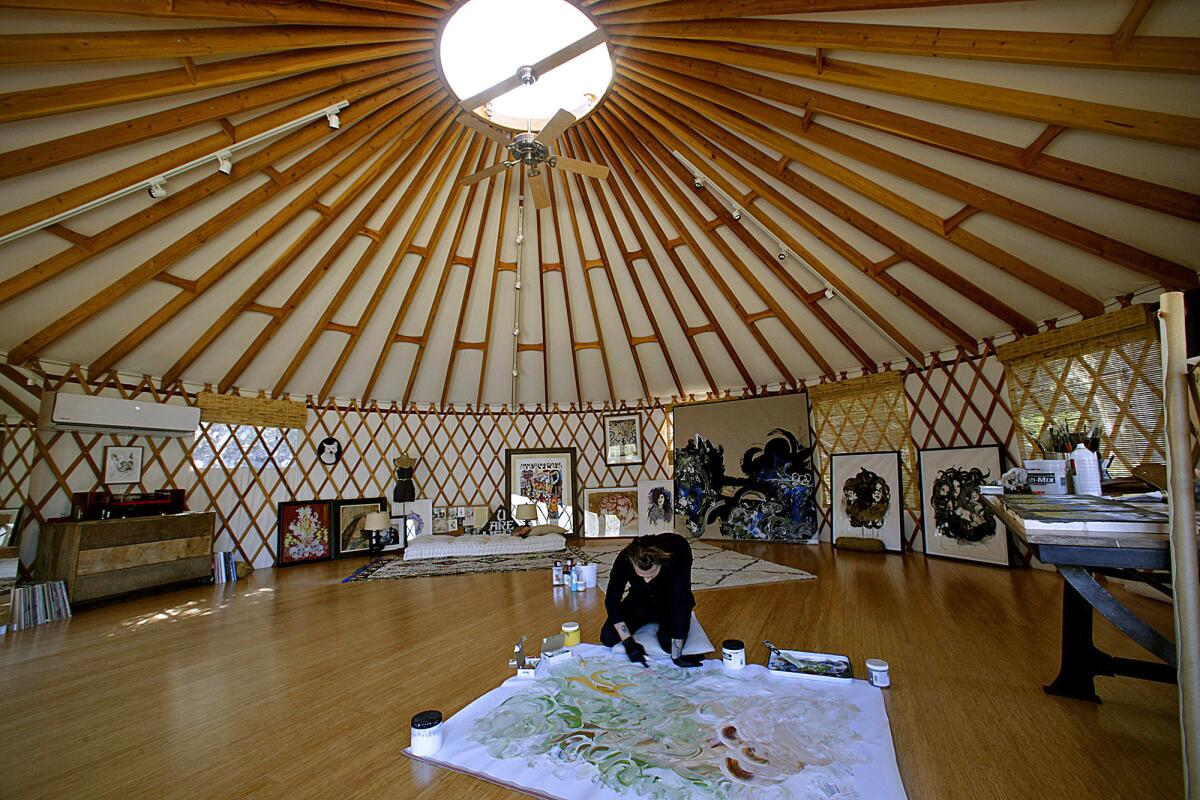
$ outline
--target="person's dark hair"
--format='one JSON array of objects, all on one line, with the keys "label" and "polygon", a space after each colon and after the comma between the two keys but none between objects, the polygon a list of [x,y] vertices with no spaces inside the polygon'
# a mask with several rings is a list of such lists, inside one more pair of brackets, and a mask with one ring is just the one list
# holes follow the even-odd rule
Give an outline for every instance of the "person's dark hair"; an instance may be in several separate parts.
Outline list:
[{"label": "person's dark hair", "polygon": [[639,542],[635,540],[626,549],[627,556],[636,569],[644,571],[651,569],[656,564],[665,563],[670,557],[670,553],[656,546]]}]

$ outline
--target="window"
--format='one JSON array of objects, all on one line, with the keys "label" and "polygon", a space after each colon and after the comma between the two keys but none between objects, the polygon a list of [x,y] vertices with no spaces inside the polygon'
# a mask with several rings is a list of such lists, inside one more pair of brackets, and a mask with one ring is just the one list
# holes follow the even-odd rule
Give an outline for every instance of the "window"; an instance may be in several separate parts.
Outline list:
[{"label": "window", "polygon": [[216,459],[219,454],[221,464],[228,469],[250,466],[257,471],[269,464],[280,470],[284,469],[294,460],[299,444],[299,431],[295,429],[267,428],[248,425],[229,425],[222,423],[201,423],[192,447],[192,459],[197,469],[206,470]]}]

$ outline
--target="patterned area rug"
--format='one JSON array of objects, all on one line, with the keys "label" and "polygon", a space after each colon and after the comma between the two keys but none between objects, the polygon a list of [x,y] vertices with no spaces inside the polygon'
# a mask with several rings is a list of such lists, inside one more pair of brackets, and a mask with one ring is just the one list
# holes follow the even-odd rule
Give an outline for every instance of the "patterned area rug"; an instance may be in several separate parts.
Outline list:
[{"label": "patterned area rug", "polygon": [[[357,570],[342,582],[351,582],[462,574],[538,570],[551,570],[554,561],[572,557],[579,563],[598,563],[598,588],[606,590],[613,561],[629,541],[587,543],[585,548],[570,547],[562,551],[514,555],[428,559],[408,561],[393,557],[380,558]],[[694,591],[794,580],[814,580],[816,576],[808,572],[692,540],[693,562],[692,579]]]},{"label": "patterned area rug", "polygon": [[341,582],[350,582],[425,577],[460,574],[539,570],[551,570],[555,561],[573,557],[577,563],[591,563],[598,560],[586,552],[572,546],[560,551],[509,555],[469,557],[459,557],[405,561],[401,558],[390,557],[380,558],[361,568]]},{"label": "patterned area rug", "polygon": [[[689,540],[693,554],[692,587],[694,591],[794,580],[815,580],[816,576],[806,571],[767,561],[735,551],[723,549],[697,540]],[[588,554],[590,560],[598,563],[598,585],[602,590],[606,590],[612,565],[621,550],[627,545],[627,541],[594,544],[589,542],[584,551]]]}]

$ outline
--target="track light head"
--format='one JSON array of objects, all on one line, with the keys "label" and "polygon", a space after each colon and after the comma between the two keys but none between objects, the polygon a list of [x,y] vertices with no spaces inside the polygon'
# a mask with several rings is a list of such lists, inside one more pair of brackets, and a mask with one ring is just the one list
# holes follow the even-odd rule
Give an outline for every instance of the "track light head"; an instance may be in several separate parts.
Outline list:
[{"label": "track light head", "polygon": [[693,179],[693,184],[694,188],[699,189],[703,189],[705,184],[703,178],[697,175]]},{"label": "track light head", "polygon": [[167,189],[165,179],[160,177],[151,180],[148,185],[147,189],[148,193],[151,198],[158,199],[166,196],[168,192]]},{"label": "track light head", "polygon": [[233,166],[232,161],[232,153],[228,151],[225,151],[217,154],[218,171],[226,175],[231,175]]},{"label": "track light head", "polygon": [[830,287],[827,286],[825,289],[824,294],[825,299],[830,300],[834,298],[835,296],[834,290]]},{"label": "track light head", "polygon": [[736,221],[740,221],[742,218],[742,210],[739,208],[735,208],[732,213],[732,218]]},{"label": "track light head", "polygon": [[326,117],[329,127],[333,129],[339,129],[341,122],[337,111],[331,111],[326,113]]}]

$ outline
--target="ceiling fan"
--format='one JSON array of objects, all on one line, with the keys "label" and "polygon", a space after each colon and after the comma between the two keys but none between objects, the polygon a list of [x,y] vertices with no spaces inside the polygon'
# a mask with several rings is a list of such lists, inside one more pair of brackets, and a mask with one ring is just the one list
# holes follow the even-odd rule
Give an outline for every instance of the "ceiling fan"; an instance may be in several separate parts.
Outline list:
[{"label": "ceiling fan", "polygon": [[536,135],[529,131],[517,134],[510,139],[470,113],[460,115],[458,121],[505,147],[509,157],[494,165],[459,180],[461,185],[469,185],[481,181],[518,164],[526,165],[535,206],[540,209],[550,206],[550,189],[546,167],[556,168],[600,179],[606,179],[609,173],[609,167],[590,162],[551,154],[550,146],[576,119],[570,112],[560,109]]}]

